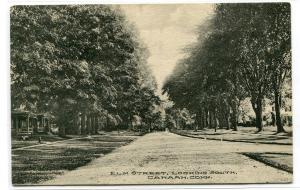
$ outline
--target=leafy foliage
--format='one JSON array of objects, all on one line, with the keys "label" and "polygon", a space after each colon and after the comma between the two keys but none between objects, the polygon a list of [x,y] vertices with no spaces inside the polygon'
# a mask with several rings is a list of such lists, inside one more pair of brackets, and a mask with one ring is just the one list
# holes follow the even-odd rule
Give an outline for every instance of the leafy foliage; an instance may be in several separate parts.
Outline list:
[{"label": "leafy foliage", "polygon": [[117,122],[125,121],[127,126],[134,114],[140,114],[144,119],[153,109],[153,105],[160,102],[154,93],[156,85],[146,63],[147,51],[138,38],[134,28],[128,23],[120,10],[104,5],[79,5],[73,6],[67,5],[65,6],[15,6],[11,8],[11,74],[12,108],[16,109],[21,108],[36,112],[50,112],[56,117],[58,125],[71,128],[78,113],[103,115],[115,117]]},{"label": "leafy foliage", "polygon": [[[181,109],[186,108],[197,114],[199,125],[203,127],[214,125],[215,129],[218,125],[225,126],[229,129],[228,120],[231,120],[232,128],[236,130],[238,103],[246,97],[250,97],[253,109],[256,114],[256,125],[258,130],[262,130],[262,113],[263,99],[267,96],[271,96],[282,93],[282,85],[286,77],[290,77],[291,62],[290,39],[290,7],[288,3],[266,3],[250,4],[245,3],[241,4],[217,4],[215,8],[215,16],[199,29],[198,41],[187,49],[188,57],[178,63],[173,75],[166,81],[163,88],[165,93],[168,93],[171,100],[175,102],[175,106]],[[280,118],[280,113],[276,112],[277,118]],[[273,87],[269,85],[273,83]]]}]

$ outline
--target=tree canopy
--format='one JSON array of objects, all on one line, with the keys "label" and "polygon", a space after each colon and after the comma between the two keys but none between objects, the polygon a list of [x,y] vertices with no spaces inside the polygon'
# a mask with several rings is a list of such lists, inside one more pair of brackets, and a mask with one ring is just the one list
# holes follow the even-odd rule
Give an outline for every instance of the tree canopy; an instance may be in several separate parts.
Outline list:
[{"label": "tree canopy", "polygon": [[146,48],[138,37],[138,34],[119,9],[104,5],[66,5],[62,6],[15,6],[11,8],[11,79],[12,109],[23,109],[35,112],[49,112],[54,115],[63,132],[74,125],[73,119],[79,113],[104,115],[113,117],[120,124],[124,123],[129,124],[134,115],[139,115],[144,119],[151,116],[154,104],[159,104],[159,98],[155,95],[156,83],[146,62],[148,53]]},{"label": "tree canopy", "polygon": [[[275,109],[280,107],[278,97],[281,97],[282,89],[282,85],[287,77],[290,77],[291,64],[290,33],[290,5],[287,3],[260,3],[250,4],[244,3],[242,4],[217,4],[215,7],[215,15],[204,25],[199,27],[198,35],[198,39],[196,43],[187,48],[187,57],[178,63],[173,73],[164,84],[164,92],[168,94],[171,100],[175,102],[175,106],[181,109],[187,108],[197,114],[199,126],[205,127],[209,124],[209,127],[224,127],[229,128],[229,120],[232,127],[235,131],[236,129],[239,102],[248,96],[251,101],[252,107],[256,115],[256,125],[258,131],[262,130],[262,119],[263,101],[265,97],[274,97]],[[278,132],[284,131],[280,123],[280,113],[277,109],[276,113]]]}]

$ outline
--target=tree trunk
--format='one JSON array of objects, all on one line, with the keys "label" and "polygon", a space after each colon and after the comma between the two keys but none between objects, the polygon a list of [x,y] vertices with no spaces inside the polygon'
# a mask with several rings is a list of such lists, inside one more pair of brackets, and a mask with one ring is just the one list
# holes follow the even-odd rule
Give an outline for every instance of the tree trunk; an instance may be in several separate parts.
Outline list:
[{"label": "tree trunk", "polygon": [[191,124],[194,125],[194,131],[198,132],[197,131],[198,127],[200,123],[200,118],[197,119],[197,117],[198,117],[200,116],[196,116],[196,122],[196,123]]},{"label": "tree trunk", "polygon": [[277,129],[277,133],[284,132],[285,132],[281,119],[280,106],[281,99],[279,94],[278,90],[275,90],[274,93],[275,99],[274,103],[275,101],[275,116]]},{"label": "tree trunk", "polygon": [[213,120],[212,115],[212,111],[210,111],[208,112],[209,116],[209,127],[210,129],[213,128],[213,123],[212,125]]},{"label": "tree trunk", "polygon": [[227,113],[224,113],[224,119],[226,131],[227,130],[231,129],[230,128],[229,114],[229,110],[224,111]]},{"label": "tree trunk", "polygon": [[208,111],[209,110],[205,109],[205,114],[204,112],[205,116],[204,114],[205,122],[204,120],[205,123],[204,128],[208,128],[208,124],[209,126],[208,121]]},{"label": "tree trunk", "polygon": [[218,126],[218,121],[216,111],[214,108],[213,113],[213,124],[214,130],[216,133]]},{"label": "tree trunk", "polygon": [[81,130],[81,134],[85,135],[87,131],[86,132],[87,126],[86,127],[87,119],[85,112],[84,114],[83,112],[82,117],[82,125],[80,126],[82,126]]},{"label": "tree trunk", "polygon": [[87,134],[90,135],[91,133],[91,116],[89,115],[87,115],[87,123],[86,121],[87,125],[87,129],[86,127],[87,131]]},{"label": "tree trunk", "polygon": [[58,132],[59,136],[60,136],[64,137],[66,134],[66,130],[65,123],[63,122],[59,122],[59,128]]},{"label": "tree trunk", "polygon": [[[226,114],[220,113],[219,113],[217,118],[219,122],[217,123],[219,124],[218,127],[219,129],[223,129],[225,127],[226,129],[225,115]],[[220,111],[222,111],[221,109]]]},{"label": "tree trunk", "polygon": [[233,100],[232,103],[232,127],[233,131],[237,131],[238,116],[237,111],[237,105],[236,100]]},{"label": "tree trunk", "polygon": [[201,129],[202,131],[205,127],[206,122],[205,121],[206,117],[205,119],[205,109],[202,109],[201,112],[201,119],[202,117],[201,124]]},{"label": "tree trunk", "polygon": [[175,119],[176,128],[179,129],[183,129],[183,126],[180,126],[178,115]]},{"label": "tree trunk", "polygon": [[76,131],[77,135],[81,135],[81,116],[79,113],[77,116],[77,133]]},{"label": "tree trunk", "polygon": [[257,133],[258,132],[262,131],[263,127],[262,120],[262,100],[261,98],[257,98],[256,102],[254,103],[252,103],[253,108],[256,116],[256,128],[258,129]]},{"label": "tree trunk", "polygon": [[60,126],[59,129],[59,136],[65,136],[65,127],[64,126]]},{"label": "tree trunk", "polygon": [[93,114],[91,114],[91,134],[94,135],[95,133],[95,118]]},{"label": "tree trunk", "polygon": [[[108,130],[109,130],[109,123],[108,119],[109,121],[108,117],[108,113],[107,112],[106,119],[106,124],[105,129]],[[131,121],[131,123],[132,123],[132,122]]]},{"label": "tree trunk", "polygon": [[99,125],[99,120],[98,116],[95,116],[95,127],[94,131],[95,129],[94,133],[97,134],[98,133]]},{"label": "tree trunk", "polygon": [[196,116],[196,120],[197,124],[196,122],[197,128],[195,128],[195,131],[197,131],[197,129],[202,129],[203,125],[202,124],[203,117],[202,119],[202,109],[200,109]]},{"label": "tree trunk", "polygon": [[201,112],[198,112],[196,115],[196,117],[194,125],[194,130],[197,131],[197,129],[201,128],[201,118],[200,120],[201,116]]}]

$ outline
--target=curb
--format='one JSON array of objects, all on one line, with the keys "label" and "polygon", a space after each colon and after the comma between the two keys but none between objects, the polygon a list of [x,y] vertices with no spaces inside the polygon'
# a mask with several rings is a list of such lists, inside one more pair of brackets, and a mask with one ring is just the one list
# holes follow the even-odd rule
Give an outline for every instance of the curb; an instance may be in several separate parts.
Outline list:
[{"label": "curb", "polygon": [[260,162],[272,167],[285,171],[289,173],[293,174],[293,168],[283,164],[281,164],[277,162],[270,160],[267,159],[262,157],[257,153],[242,153],[242,155],[246,156],[252,159]]},{"label": "curb", "polygon": [[235,140],[223,139],[211,138],[209,137],[207,138],[199,136],[195,136],[187,134],[177,133],[179,132],[169,131],[172,133],[182,136],[193,138],[203,139],[210,140],[222,141],[233,142],[241,142],[245,143],[260,144],[269,144],[286,145],[292,145],[292,143],[288,143],[272,142],[258,142],[243,140]]},{"label": "curb", "polygon": [[50,142],[48,142],[40,144],[33,145],[17,148],[11,148],[11,151],[20,150],[26,149],[29,148],[37,147],[42,146],[46,146],[56,144],[62,142],[75,140],[88,138],[90,137],[77,137],[79,138],[74,138],[62,140]]}]

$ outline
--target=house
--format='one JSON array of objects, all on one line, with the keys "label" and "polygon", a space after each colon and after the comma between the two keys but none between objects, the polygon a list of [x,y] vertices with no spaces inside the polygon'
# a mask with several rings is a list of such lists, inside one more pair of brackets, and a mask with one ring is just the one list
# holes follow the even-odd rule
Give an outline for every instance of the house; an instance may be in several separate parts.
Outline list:
[{"label": "house", "polygon": [[12,135],[30,135],[34,134],[47,132],[50,131],[50,117],[44,114],[35,114],[31,112],[27,111],[23,111],[15,110],[11,112],[11,125]]}]

